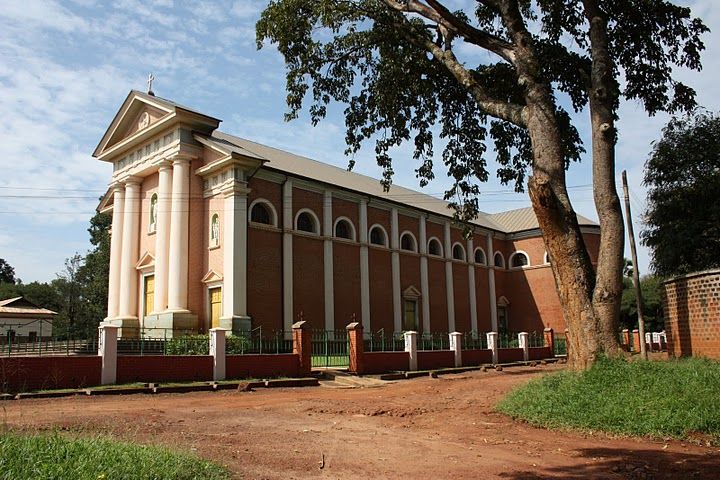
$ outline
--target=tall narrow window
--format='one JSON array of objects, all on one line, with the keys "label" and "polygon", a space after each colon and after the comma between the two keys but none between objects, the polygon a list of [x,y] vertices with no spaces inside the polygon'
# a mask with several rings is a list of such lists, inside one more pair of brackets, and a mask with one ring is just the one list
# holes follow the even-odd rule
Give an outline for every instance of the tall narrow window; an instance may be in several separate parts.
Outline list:
[{"label": "tall narrow window", "polygon": [[220,242],[220,233],[219,216],[217,213],[212,216],[210,228],[210,246],[218,246]]},{"label": "tall narrow window", "polygon": [[155,232],[156,230],[157,220],[158,196],[155,192],[151,197],[150,203],[149,214],[149,232]]}]

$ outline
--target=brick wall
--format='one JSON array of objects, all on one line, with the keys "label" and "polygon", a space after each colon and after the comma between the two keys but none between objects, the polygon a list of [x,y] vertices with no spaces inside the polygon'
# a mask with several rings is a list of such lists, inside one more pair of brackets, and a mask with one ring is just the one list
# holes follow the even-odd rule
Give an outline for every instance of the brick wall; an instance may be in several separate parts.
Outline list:
[{"label": "brick wall", "polygon": [[118,356],[117,361],[117,384],[139,382],[210,381],[213,377],[213,360],[211,356]]},{"label": "brick wall", "polygon": [[284,377],[295,377],[299,376],[299,362],[298,355],[294,354],[260,354],[256,355],[226,355],[226,379],[253,378]]},{"label": "brick wall", "polygon": [[510,362],[523,361],[524,359],[523,349],[519,348],[509,348],[505,349],[498,349],[498,363],[506,363]]},{"label": "brick wall", "polygon": [[543,359],[552,358],[552,352],[550,347],[529,347],[529,360],[539,360]]},{"label": "brick wall", "polygon": [[492,351],[488,349],[475,349],[471,350],[462,350],[462,358],[463,366],[475,366],[483,364],[492,363]]},{"label": "brick wall", "polygon": [[674,278],[664,283],[665,290],[664,301],[664,308],[666,320],[665,326],[667,337],[669,355],[677,357],[682,356],[702,356],[720,359],[720,269],[716,269]]},{"label": "brick wall", "polygon": [[0,392],[15,392],[48,389],[81,388],[100,384],[101,358],[97,356],[71,356],[55,357],[50,356],[46,357],[14,357],[0,358]]},{"label": "brick wall", "polygon": [[377,374],[395,371],[404,371],[408,370],[409,364],[409,354],[406,352],[365,352],[363,356],[364,370],[364,374]]},{"label": "brick wall", "polygon": [[454,352],[449,350],[438,350],[434,351],[418,351],[418,370],[427,370],[441,368],[450,368],[455,367]]}]

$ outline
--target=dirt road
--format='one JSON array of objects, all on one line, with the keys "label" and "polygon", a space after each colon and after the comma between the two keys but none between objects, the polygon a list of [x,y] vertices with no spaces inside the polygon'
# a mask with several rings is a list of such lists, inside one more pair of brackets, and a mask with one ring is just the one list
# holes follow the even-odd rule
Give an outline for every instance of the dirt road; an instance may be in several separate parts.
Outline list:
[{"label": "dirt road", "polygon": [[163,444],[181,450],[192,451],[228,466],[240,478],[434,478],[481,478],[528,479],[542,478],[645,479],[720,479],[720,449],[673,441],[634,439],[613,439],[605,436],[538,430],[493,412],[493,406],[509,389],[557,366],[449,375],[437,379],[425,378],[399,382],[379,388],[341,389],[319,388],[258,390],[254,392],[230,392],[71,398],[5,402],[7,424],[13,429],[62,429],[85,434],[102,433],[137,442]]}]

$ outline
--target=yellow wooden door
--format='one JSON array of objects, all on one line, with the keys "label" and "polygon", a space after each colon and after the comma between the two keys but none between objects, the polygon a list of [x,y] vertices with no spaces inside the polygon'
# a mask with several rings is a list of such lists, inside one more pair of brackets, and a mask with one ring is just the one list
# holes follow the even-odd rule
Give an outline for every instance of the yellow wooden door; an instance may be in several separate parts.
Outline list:
[{"label": "yellow wooden door", "polygon": [[146,316],[154,311],[154,275],[149,275],[144,277],[144,292],[145,296],[144,307],[144,316]]},{"label": "yellow wooden door", "polygon": [[211,325],[214,329],[214,327],[219,327],[219,322],[221,314],[222,308],[222,293],[221,288],[214,288],[210,290],[210,295],[211,317]]}]

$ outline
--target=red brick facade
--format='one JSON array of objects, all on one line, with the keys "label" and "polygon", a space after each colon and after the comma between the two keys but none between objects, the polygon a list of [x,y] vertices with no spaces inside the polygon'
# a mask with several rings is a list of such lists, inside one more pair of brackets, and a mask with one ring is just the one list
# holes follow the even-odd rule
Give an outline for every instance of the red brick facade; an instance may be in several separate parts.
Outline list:
[{"label": "red brick facade", "polygon": [[684,356],[702,356],[711,358],[720,359],[720,270],[711,270],[675,278],[665,282],[664,308],[666,321],[667,348],[669,355],[677,357]]}]

